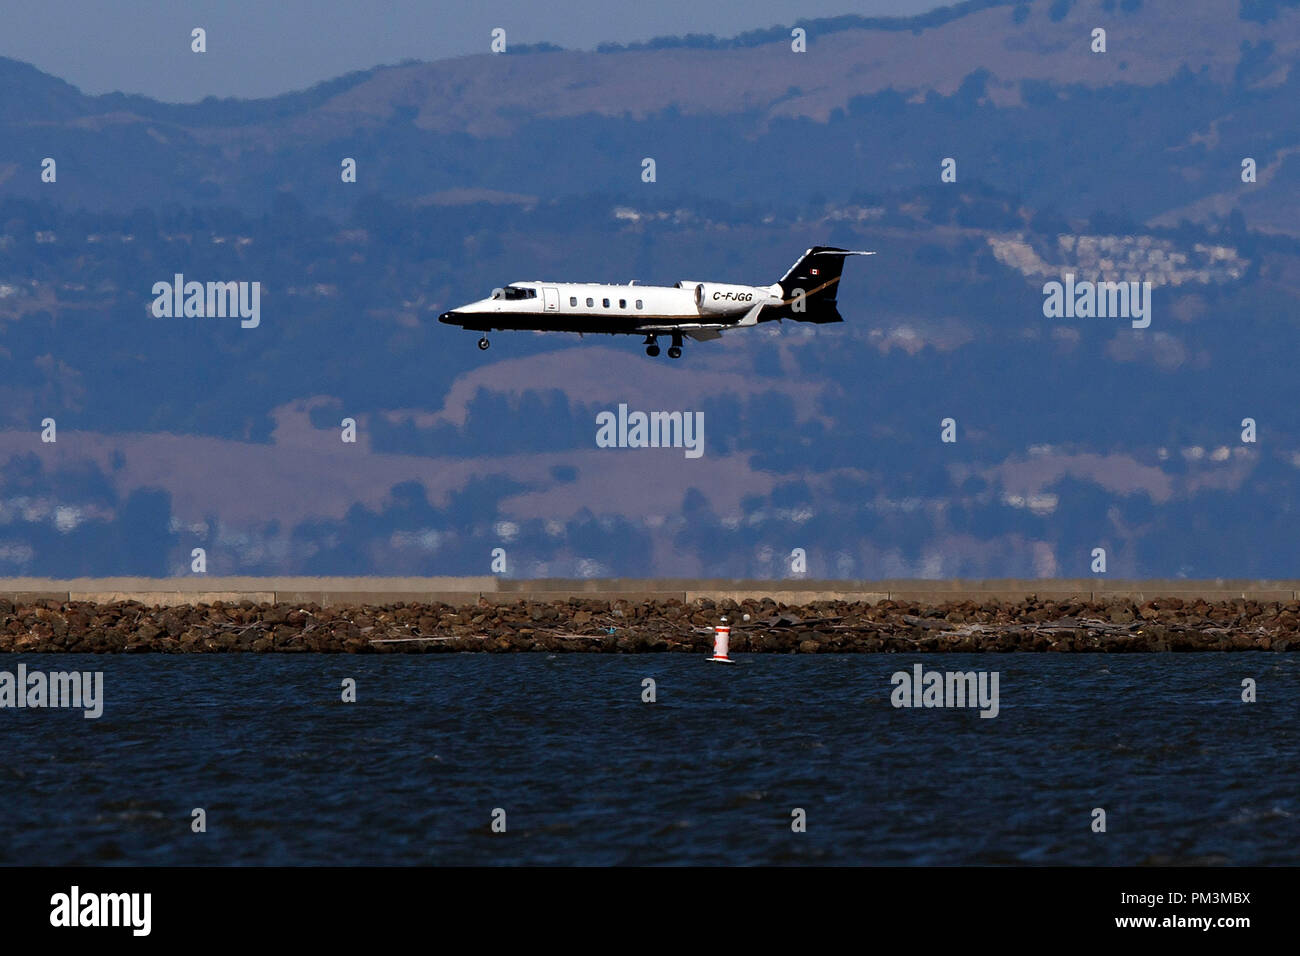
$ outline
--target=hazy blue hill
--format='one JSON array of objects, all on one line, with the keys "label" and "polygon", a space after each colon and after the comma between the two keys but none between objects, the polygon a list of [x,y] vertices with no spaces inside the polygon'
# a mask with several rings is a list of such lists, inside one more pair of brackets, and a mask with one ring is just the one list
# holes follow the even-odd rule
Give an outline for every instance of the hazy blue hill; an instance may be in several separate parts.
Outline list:
[{"label": "hazy blue hill", "polygon": [[[0,59],[0,574],[183,573],[193,546],[207,547],[214,573],[483,573],[492,547],[507,547],[513,574],[787,574],[790,549],[806,548],[811,575],[852,577],[1086,575],[1092,547],[1106,547],[1117,576],[1300,575],[1289,517],[1300,506],[1299,233],[1300,11],[1293,5],[1079,3],[966,5],[919,21],[876,23],[850,17],[807,23],[816,75],[771,77],[763,65],[788,54],[786,27],[721,39],[690,37],[591,54],[548,50],[376,68],[273,99],[172,105],[120,94],[93,98],[26,65]],[[766,328],[689,346],[681,363],[646,359],[636,340],[497,334],[491,352],[435,320],[440,312],[517,279],[773,282],[804,248],[821,242],[880,252],[847,268],[840,292],[843,326]],[[1066,271],[1155,281],[1151,328],[1137,331],[1124,319],[1045,319],[1042,284]],[[619,405],[705,412],[706,455],[597,449],[594,416]],[[263,322],[151,317],[152,285],[181,272],[190,280],[260,281]],[[1078,50],[1094,21],[1109,24],[1113,51],[1094,61]],[[687,75],[690,96],[669,96],[654,75]],[[341,157],[358,158],[359,182],[339,182]],[[58,157],[58,183],[39,182],[42,157]],[[870,73],[876,58],[897,66],[896,84]],[[940,159],[957,159],[957,183],[939,182]],[[340,442],[343,418],[357,420],[359,443]],[[44,418],[58,420],[58,443],[39,441]],[[957,444],[938,440],[946,417],[958,420]],[[1242,158],[1256,159],[1259,182],[1241,182]],[[640,182],[643,157],[656,158],[657,182]],[[1256,420],[1259,442],[1241,442],[1243,418]]]},{"label": "hazy blue hill", "polygon": [[92,99],[85,96],[74,86],[47,74],[28,64],[5,57],[0,57],[0,123],[24,123],[40,117],[48,121],[63,121],[83,115],[91,109]]}]

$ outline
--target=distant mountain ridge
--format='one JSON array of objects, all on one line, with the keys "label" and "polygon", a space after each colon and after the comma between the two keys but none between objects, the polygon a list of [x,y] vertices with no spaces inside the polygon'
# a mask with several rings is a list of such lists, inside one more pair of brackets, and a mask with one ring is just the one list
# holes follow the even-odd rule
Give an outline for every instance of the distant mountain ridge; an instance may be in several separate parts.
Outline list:
[{"label": "distant mountain ridge", "polygon": [[[997,0],[974,0],[909,18],[834,17],[795,22],[808,31],[808,53],[790,54],[790,25],[750,31],[731,38],[687,36],[604,46],[594,54],[547,45],[513,45],[503,57],[486,53],[426,63],[413,62],[358,71],[299,91],[259,100],[208,99],[193,105],[164,104],[143,96],[115,93],[92,97],[26,64],[0,57],[0,121],[40,124],[114,112],[194,128],[269,123],[318,111],[355,122],[384,118],[414,103],[418,128],[502,133],[498,114],[528,108],[530,117],[653,112],[675,106],[684,112],[721,112],[769,108],[774,116],[825,118],[833,108],[843,108],[852,96],[889,89],[951,93],[969,73],[985,68],[1012,100],[1021,81],[1149,84],[1167,80],[1184,68],[1227,83],[1246,58],[1264,51],[1274,65],[1293,62],[1300,47],[1300,9],[1293,0],[1242,4],[1239,10],[1217,0],[1193,0],[1175,5],[1129,2],[1056,0],[1034,4]],[[1110,48],[1105,56],[1089,53],[1090,30],[1097,26],[1108,28]],[[501,74],[484,71],[483,61],[498,61]],[[942,58],[918,56],[919,51],[944,49]],[[1095,75],[1086,81],[1078,70],[1085,62]],[[780,69],[772,69],[774,53],[782,56]],[[805,92],[787,98],[792,87]],[[740,75],[743,85],[725,80]]]},{"label": "distant mountain ridge", "polygon": [[[643,158],[657,160],[656,193],[731,201],[762,195],[797,206],[934,181],[939,158],[960,154],[962,181],[1021,191],[1025,202],[1080,216],[1105,208],[1172,223],[1223,215],[1235,205],[1233,179],[1242,156],[1254,157],[1263,177],[1290,176],[1300,142],[1300,8],[1288,3],[1260,10],[1205,0],[1174,5],[1060,1],[1034,4],[969,3],[908,22],[841,18],[808,22],[808,53],[792,53],[788,28],[754,31],[715,45],[655,43],[608,52],[490,53],[359,71],[301,91],[261,100],[209,100],[182,106],[124,94],[89,96],[24,64],[0,59],[0,194],[121,212],[168,202],[267,212],[278,194],[293,193],[306,207],[337,219],[348,214],[360,192],[417,202],[436,195],[510,194],[552,199],[598,192],[638,196]],[[1274,229],[1296,230],[1300,208],[1274,197],[1254,210]],[[57,189],[39,180],[44,156],[62,161]],[[345,156],[358,161],[358,183],[342,187],[338,167]],[[1106,54],[1090,52],[1091,32],[1100,23],[1108,30]],[[1097,162],[1080,166],[1072,138],[1085,138]]]}]

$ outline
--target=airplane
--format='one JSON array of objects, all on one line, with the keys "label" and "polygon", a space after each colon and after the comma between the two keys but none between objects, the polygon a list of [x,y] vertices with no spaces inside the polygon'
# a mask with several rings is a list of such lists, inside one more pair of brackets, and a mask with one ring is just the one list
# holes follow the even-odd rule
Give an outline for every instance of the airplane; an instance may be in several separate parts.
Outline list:
[{"label": "airplane", "polygon": [[495,330],[524,330],[643,335],[646,355],[659,356],[658,336],[670,336],[669,358],[680,358],[685,335],[699,341],[718,339],[723,331],[756,326],[759,322],[785,319],[822,324],[843,321],[835,301],[845,257],[876,254],[818,245],[807,250],[778,282],[766,287],[681,280],[673,286],[598,284],[588,283],[516,282],[495,290],[491,296],[440,314],[439,322],[485,333],[477,344],[483,351],[491,346],[486,333]]}]

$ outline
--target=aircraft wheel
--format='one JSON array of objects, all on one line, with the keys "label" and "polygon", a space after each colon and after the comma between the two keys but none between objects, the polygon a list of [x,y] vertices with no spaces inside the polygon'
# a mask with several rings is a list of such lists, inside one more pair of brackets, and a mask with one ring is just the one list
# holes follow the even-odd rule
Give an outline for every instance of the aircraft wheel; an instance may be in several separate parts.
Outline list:
[{"label": "aircraft wheel", "polygon": [[646,354],[651,357],[657,357],[660,353],[660,346],[653,344],[646,347]]},{"label": "aircraft wheel", "polygon": [[490,343],[487,337],[485,336],[478,341],[478,348],[481,350],[486,350],[490,347]]},{"label": "aircraft wheel", "polygon": [[668,349],[668,356],[673,359],[681,358],[682,350],[679,346],[673,346]]}]

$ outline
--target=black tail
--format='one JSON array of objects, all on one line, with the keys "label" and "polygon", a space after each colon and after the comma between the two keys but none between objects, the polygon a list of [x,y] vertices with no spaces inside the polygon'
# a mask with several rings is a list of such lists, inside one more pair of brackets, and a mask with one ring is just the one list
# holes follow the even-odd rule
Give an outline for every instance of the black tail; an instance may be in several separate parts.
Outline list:
[{"label": "black tail", "polygon": [[808,249],[780,281],[784,302],[780,309],[781,317],[818,323],[838,322],[843,320],[837,309],[836,297],[845,257],[851,255],[869,255],[874,253],[819,246]]}]

